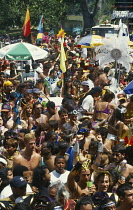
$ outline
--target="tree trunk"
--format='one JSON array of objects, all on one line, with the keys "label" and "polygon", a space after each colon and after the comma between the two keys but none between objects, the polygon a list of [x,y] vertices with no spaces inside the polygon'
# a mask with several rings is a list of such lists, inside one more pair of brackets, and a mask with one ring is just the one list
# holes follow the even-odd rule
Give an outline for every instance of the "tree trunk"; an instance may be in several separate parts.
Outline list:
[{"label": "tree trunk", "polygon": [[94,11],[89,11],[88,6],[88,1],[86,0],[81,0],[80,3],[82,14],[83,15],[84,27],[83,32],[87,31],[88,33],[91,29],[91,27],[95,25],[94,20],[95,14],[96,16],[97,8],[99,7],[97,7],[99,0],[96,0],[95,7],[94,6]]}]

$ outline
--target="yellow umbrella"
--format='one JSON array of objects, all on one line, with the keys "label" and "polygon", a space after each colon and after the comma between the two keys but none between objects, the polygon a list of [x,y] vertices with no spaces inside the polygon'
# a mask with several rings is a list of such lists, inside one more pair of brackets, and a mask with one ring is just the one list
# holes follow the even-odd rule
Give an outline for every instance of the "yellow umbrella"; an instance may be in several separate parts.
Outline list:
[{"label": "yellow umbrella", "polygon": [[97,46],[103,45],[104,44],[102,40],[104,38],[98,35],[88,35],[82,38],[81,39],[77,44],[78,45],[82,48],[91,48]]}]

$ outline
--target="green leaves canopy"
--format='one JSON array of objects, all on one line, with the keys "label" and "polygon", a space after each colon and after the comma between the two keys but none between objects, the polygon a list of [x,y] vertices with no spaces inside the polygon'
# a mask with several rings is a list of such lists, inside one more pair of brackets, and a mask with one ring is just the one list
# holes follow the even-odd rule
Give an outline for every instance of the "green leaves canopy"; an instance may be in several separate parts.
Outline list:
[{"label": "green leaves canopy", "polygon": [[3,29],[4,29],[10,26],[11,27],[17,26],[21,28],[22,28],[26,12],[26,8],[28,5],[30,12],[31,22],[31,26],[33,27],[37,27],[40,17],[43,13],[45,21],[45,27],[55,28],[56,27],[60,25],[60,23],[61,19],[65,17],[66,12],[67,8],[66,4],[61,0],[9,0],[1,0],[0,8],[1,12],[0,21],[0,28]]}]

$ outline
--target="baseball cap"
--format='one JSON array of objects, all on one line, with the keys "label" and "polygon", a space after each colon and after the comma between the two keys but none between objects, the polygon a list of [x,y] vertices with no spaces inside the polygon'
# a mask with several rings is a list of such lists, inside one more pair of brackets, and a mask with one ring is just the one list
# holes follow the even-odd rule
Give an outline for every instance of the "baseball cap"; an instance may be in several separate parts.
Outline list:
[{"label": "baseball cap", "polygon": [[11,178],[10,185],[10,186],[16,188],[20,188],[26,185],[27,183],[22,176],[15,176],[15,178],[14,176],[12,180]]},{"label": "baseball cap", "polygon": [[5,81],[4,83],[4,87],[6,87],[14,84],[10,81]]},{"label": "baseball cap", "polygon": [[89,86],[89,82],[88,81],[84,81],[80,84],[82,85],[85,86],[83,85]]},{"label": "baseball cap", "polygon": [[1,111],[10,111],[11,109],[10,105],[8,104],[3,104]]}]

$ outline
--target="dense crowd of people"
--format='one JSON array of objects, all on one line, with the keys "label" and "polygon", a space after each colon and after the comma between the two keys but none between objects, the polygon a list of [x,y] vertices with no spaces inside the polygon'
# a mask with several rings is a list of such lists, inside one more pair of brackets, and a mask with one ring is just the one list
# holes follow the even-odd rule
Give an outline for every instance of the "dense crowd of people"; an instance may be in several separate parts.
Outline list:
[{"label": "dense crowd of people", "polygon": [[86,57],[81,49],[75,43],[77,40],[69,36],[64,38],[64,47],[66,54],[66,71],[64,74],[60,68],[60,44],[57,39],[51,39],[49,43],[40,44],[41,48],[48,51],[49,55],[46,59],[37,61],[26,61],[28,62],[0,60],[0,158],[0,209],[26,210],[34,209],[59,210],[116,210],[133,209],[133,158],[132,154],[133,148],[133,95],[125,94],[123,90],[133,79],[133,65],[128,75],[125,69],[121,65],[120,70],[119,79],[113,63],[110,64],[103,69],[100,68],[94,57],[94,49],[88,48]]}]

